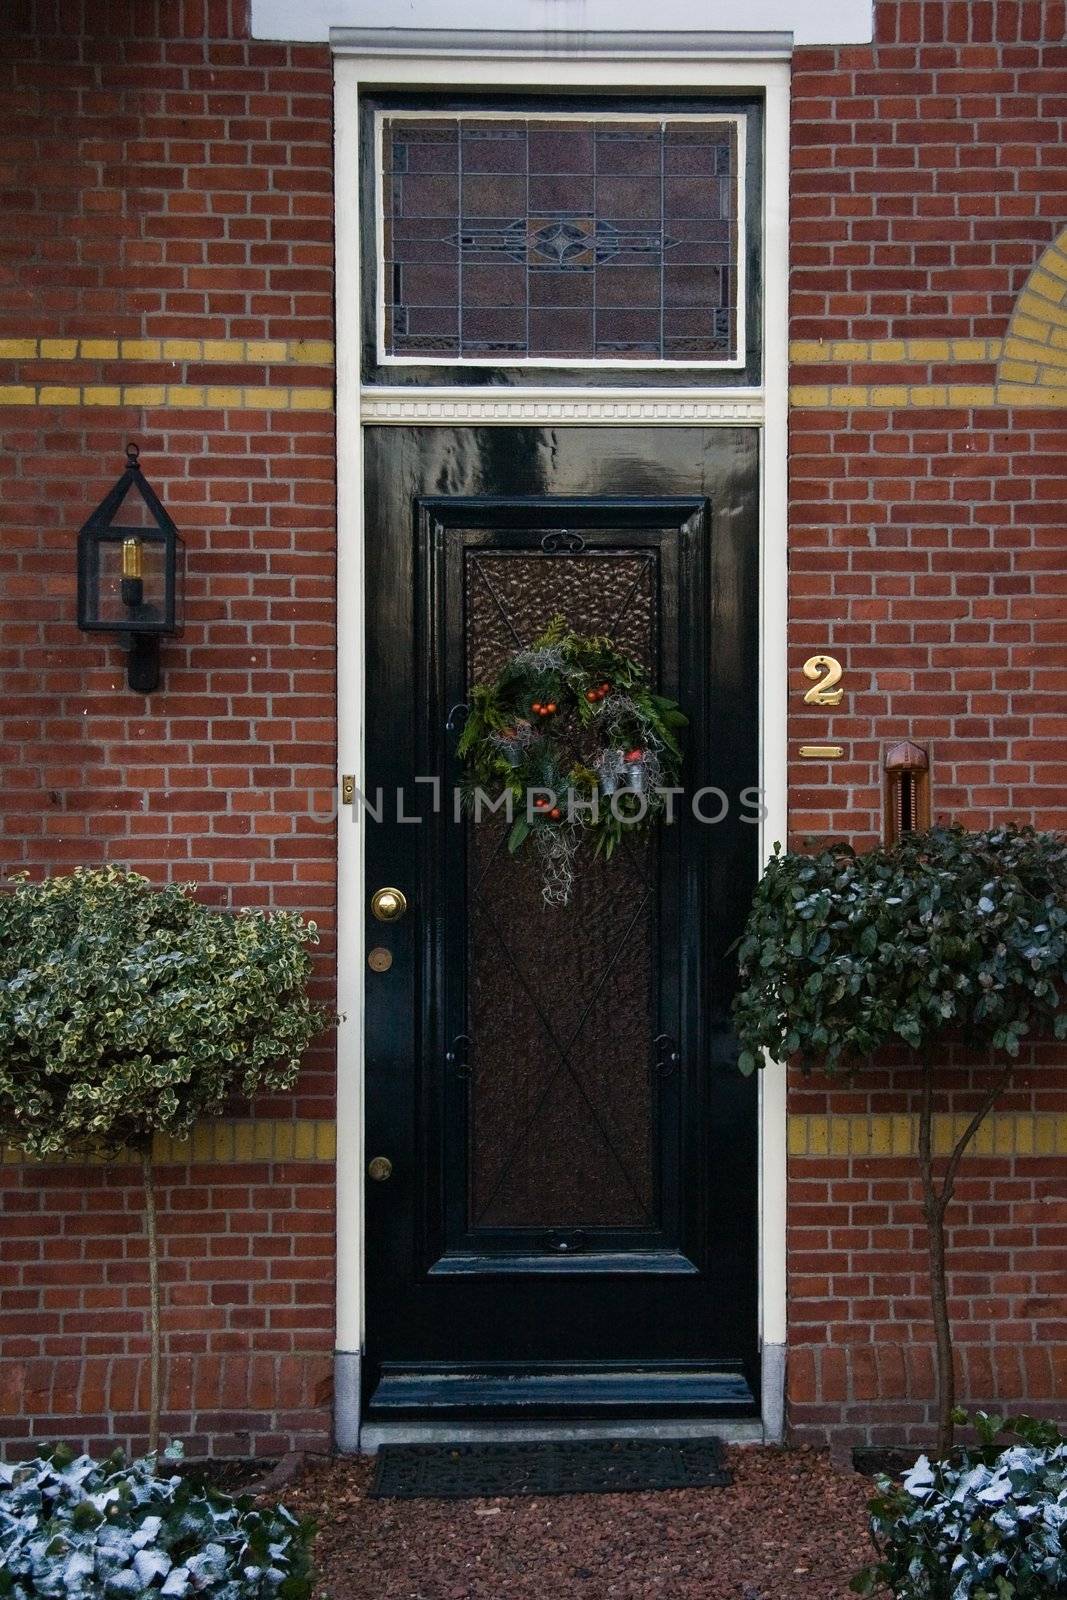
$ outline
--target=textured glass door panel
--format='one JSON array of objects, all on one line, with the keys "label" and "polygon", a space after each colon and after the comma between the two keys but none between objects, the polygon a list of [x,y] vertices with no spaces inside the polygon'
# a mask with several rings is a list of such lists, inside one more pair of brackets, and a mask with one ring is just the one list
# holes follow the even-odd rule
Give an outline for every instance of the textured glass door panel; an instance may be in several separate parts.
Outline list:
[{"label": "textured glass door panel", "polygon": [[[467,867],[468,928],[467,1031],[469,1036],[468,1229],[653,1228],[657,1226],[655,1073],[657,896],[654,840],[628,841],[609,863],[580,850],[571,902],[563,908],[543,905],[539,857],[529,846],[513,857],[507,850],[507,823],[490,818],[468,824]],[[468,550],[464,575],[466,668],[470,684],[487,681],[558,614],[581,633],[606,633],[655,673],[658,654],[658,561],[655,552],[598,550],[580,554]]]}]

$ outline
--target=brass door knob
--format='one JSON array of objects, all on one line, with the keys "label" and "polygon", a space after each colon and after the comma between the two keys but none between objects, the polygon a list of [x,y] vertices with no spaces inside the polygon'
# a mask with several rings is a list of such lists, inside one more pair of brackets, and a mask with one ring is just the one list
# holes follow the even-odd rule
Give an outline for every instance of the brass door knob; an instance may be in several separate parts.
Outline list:
[{"label": "brass door knob", "polygon": [[393,887],[382,887],[375,891],[371,899],[371,912],[378,921],[389,922],[396,921],[403,917],[407,909],[407,898],[400,889]]},{"label": "brass door knob", "polygon": [[370,1161],[368,1167],[368,1175],[374,1182],[385,1182],[391,1177],[393,1168],[390,1159],[384,1156],[377,1156]]}]

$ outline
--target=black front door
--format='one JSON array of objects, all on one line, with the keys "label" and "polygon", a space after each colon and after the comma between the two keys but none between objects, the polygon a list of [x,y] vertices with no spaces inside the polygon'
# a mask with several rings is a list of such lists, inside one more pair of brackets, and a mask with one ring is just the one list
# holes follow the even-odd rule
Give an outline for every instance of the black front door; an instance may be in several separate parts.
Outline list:
[{"label": "black front door", "polygon": [[[757,871],[758,441],[753,429],[472,428],[384,426],[366,433],[367,941],[366,1155],[391,1162],[391,1176],[367,1180],[367,1417],[718,1415],[756,1412],[756,1107],[754,1083],[736,1074],[728,1020],[732,965],[728,950],[742,923]],[[473,684],[488,680],[558,614],[580,633],[611,635],[688,714],[685,767],[673,823],[601,860],[579,850],[569,904],[545,906],[536,852],[509,853],[504,820],[457,818],[455,744]],[[368,898],[381,885],[401,888],[410,908],[399,922],[375,921]]]}]

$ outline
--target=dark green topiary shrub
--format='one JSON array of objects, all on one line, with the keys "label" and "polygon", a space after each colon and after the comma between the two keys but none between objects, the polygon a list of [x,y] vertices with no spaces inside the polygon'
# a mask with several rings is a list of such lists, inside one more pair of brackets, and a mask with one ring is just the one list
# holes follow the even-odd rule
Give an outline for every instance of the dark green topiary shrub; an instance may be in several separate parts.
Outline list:
[{"label": "dark green topiary shrub", "polygon": [[814,855],[776,853],[757,889],[739,955],[742,982],[734,1013],[746,1071],[761,1064],[763,1050],[779,1061],[795,1056],[830,1073],[853,1072],[874,1052],[894,1042],[924,1053],[957,1032],[976,1044],[1014,1056],[1025,1037],[1067,1037],[1067,841],[1060,835],[1007,826],[976,834],[955,826],[907,836],[895,846],[858,855],[845,845]]},{"label": "dark green topiary shrub", "polygon": [[[745,933],[739,945],[740,985],[734,1008],[742,1071],[750,1072],[770,1057],[821,1065],[830,1076],[854,1075],[885,1045],[907,1046],[921,1072],[919,1159],[929,1243],[932,1306],[937,1344],[939,1452],[946,1456],[951,1448],[954,1393],[951,1331],[947,1306],[944,1221],[961,1158],[1008,1082],[1023,1040],[1067,1035],[1067,839],[1027,827],[1005,826],[983,832],[944,827],[859,856],[845,845],[814,856],[776,853],[757,889]],[[989,1090],[940,1170],[932,1148],[933,1104],[940,1049],[952,1037],[987,1051],[996,1068]]]}]

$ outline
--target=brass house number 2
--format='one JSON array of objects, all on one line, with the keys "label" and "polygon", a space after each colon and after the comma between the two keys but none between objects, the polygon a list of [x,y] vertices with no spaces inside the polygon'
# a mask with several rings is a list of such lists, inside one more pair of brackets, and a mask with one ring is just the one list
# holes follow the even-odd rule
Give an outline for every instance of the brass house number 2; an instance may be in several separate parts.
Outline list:
[{"label": "brass house number 2", "polygon": [[802,669],[806,677],[814,683],[804,696],[804,702],[811,705],[834,706],[840,704],[844,691],[839,685],[842,675],[842,666],[834,657],[820,654],[806,660]]}]

